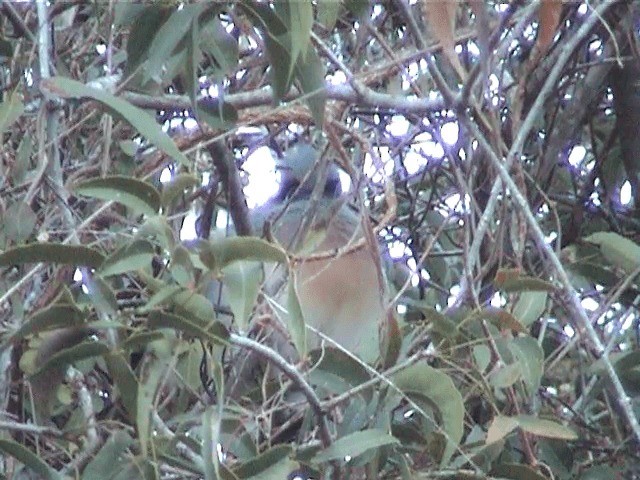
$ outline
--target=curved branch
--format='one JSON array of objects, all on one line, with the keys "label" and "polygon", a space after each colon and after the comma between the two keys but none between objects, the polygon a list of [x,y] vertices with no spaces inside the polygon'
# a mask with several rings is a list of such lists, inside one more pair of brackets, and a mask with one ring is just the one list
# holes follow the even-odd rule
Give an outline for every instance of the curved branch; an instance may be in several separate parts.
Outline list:
[{"label": "curved branch", "polygon": [[317,419],[320,430],[320,435],[322,443],[325,448],[331,444],[331,437],[326,420],[325,412],[318,397],[296,368],[285,360],[278,352],[256,341],[237,334],[231,333],[229,339],[231,343],[238,346],[252,351],[261,357],[270,362],[283,372],[302,392],[308,401]]}]

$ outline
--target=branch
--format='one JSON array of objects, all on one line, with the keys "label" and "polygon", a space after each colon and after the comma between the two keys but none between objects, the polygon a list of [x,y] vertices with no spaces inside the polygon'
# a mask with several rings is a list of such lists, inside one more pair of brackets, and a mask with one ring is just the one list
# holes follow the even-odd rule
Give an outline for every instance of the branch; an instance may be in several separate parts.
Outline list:
[{"label": "branch", "polygon": [[469,117],[462,117],[461,121],[473,132],[482,148],[486,149],[490,159],[496,168],[506,187],[511,193],[513,199],[521,210],[530,228],[536,247],[548,261],[548,265],[561,285],[560,293],[570,316],[581,330],[586,333],[588,341],[592,344],[604,365],[622,411],[637,441],[640,442],[640,426],[633,410],[631,403],[611,362],[606,350],[588,317],[579,296],[554,250],[545,240],[545,236],[527,201],[509,174],[509,165],[517,159],[525,141],[553,88],[560,76],[565,65],[573,54],[574,51],[607,10],[617,3],[616,0],[606,0],[584,22],[576,35],[567,42],[559,58],[521,127],[505,162],[500,160],[474,122],[469,121]]},{"label": "branch", "polygon": [[243,336],[231,333],[229,339],[231,343],[254,352],[274,365],[284,373],[302,392],[307,399],[317,419],[320,430],[320,435],[322,443],[325,448],[331,444],[331,437],[326,420],[325,412],[318,397],[296,368],[285,360],[278,352],[256,341]]},{"label": "branch", "polygon": [[249,211],[236,165],[233,156],[226,147],[223,140],[218,140],[207,146],[213,162],[220,173],[226,188],[228,196],[228,207],[237,235],[242,236],[249,236],[253,234]]}]

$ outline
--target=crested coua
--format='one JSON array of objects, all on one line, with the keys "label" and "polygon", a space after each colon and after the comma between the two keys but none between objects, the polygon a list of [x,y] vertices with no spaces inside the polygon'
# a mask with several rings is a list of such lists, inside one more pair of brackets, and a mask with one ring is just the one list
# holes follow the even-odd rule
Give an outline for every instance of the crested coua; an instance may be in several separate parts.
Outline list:
[{"label": "crested coua", "polygon": [[[379,353],[379,333],[386,316],[385,290],[379,270],[378,247],[365,240],[362,215],[349,204],[342,190],[338,168],[332,163],[325,166],[324,176],[319,173],[322,169],[318,164],[318,152],[310,144],[300,143],[290,148],[278,163],[281,177],[279,192],[266,204],[251,211],[254,232],[262,232],[265,221],[269,220],[269,230],[278,243],[298,257],[290,273],[294,278],[300,306],[307,328],[307,342],[309,349],[337,344],[367,362],[375,361]],[[285,294],[274,296],[280,305],[286,305]]]}]

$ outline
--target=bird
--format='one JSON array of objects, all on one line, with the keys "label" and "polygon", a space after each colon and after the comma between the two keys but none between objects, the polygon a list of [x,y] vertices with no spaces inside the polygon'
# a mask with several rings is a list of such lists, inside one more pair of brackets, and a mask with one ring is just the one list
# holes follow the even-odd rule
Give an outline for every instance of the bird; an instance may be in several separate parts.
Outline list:
[{"label": "bird", "polygon": [[[299,303],[305,323],[310,327],[308,346],[314,348],[335,343],[369,363],[379,354],[379,330],[386,316],[385,287],[381,273],[378,247],[366,242],[362,215],[347,202],[342,189],[338,167],[333,162],[327,165],[325,175],[320,175],[318,166],[319,152],[310,143],[300,142],[289,148],[276,166],[281,172],[280,189],[272,200],[252,212],[252,223],[258,232],[267,217],[274,218],[271,231],[276,240],[283,246],[301,257],[291,273],[295,280]],[[320,191],[315,205],[313,195],[315,189]],[[316,188],[317,181],[323,181],[324,185]],[[330,339],[323,339],[322,334]]]},{"label": "bird", "polygon": [[[282,158],[277,161],[276,168],[281,172],[278,192],[266,203],[249,211],[254,233],[264,232],[266,223],[270,237],[298,259],[290,265],[289,278],[294,282],[301,313],[307,328],[307,346],[309,350],[330,347],[345,351],[364,362],[372,364],[380,357],[380,340],[387,317],[387,295],[384,278],[381,271],[378,247],[365,240],[363,214],[350,205],[342,188],[338,166],[332,163],[327,164],[324,174],[320,174],[318,150],[308,143],[299,142],[286,150]],[[261,320],[250,325],[249,331],[258,332],[256,336],[291,362],[299,362],[301,352],[296,351],[287,335],[287,288],[276,289],[284,282],[271,279],[268,274],[262,289],[269,297],[275,319],[265,323],[261,315],[254,316]],[[247,386],[247,378],[254,376],[256,359],[241,354],[244,366],[236,366],[235,385],[230,391],[243,391]]]}]

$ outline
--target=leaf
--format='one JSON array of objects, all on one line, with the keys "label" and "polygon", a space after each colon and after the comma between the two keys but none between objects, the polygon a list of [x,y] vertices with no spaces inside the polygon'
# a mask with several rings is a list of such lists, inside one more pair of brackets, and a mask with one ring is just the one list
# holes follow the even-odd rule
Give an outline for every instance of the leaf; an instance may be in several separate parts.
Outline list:
[{"label": "leaf", "polygon": [[109,201],[114,201],[122,204],[136,212],[151,216],[157,215],[160,205],[160,195],[156,189],[148,183],[134,178],[121,176],[110,176],[112,177],[97,178],[91,179],[74,185],[72,189],[79,194]]},{"label": "leaf", "polygon": [[196,115],[199,120],[204,120],[212,129],[222,129],[232,127],[238,120],[238,114],[235,108],[230,104],[226,102],[223,102],[221,98],[206,97],[199,100],[196,105]]},{"label": "leaf", "polygon": [[196,246],[201,260],[209,269],[215,272],[220,270],[234,262],[244,260],[271,262],[286,262],[287,258],[286,253],[283,249],[257,237],[228,237],[221,239],[214,240],[207,242],[199,242]]},{"label": "leaf", "polygon": [[442,433],[447,437],[447,444],[440,462],[441,467],[447,465],[462,437],[463,433],[464,407],[462,396],[448,375],[441,371],[424,364],[410,366],[392,377],[392,381],[402,392],[419,405],[425,402],[437,412],[442,426]]},{"label": "leaf", "polygon": [[450,63],[454,68],[462,80],[466,79],[466,72],[460,62],[455,49],[455,23],[458,4],[458,0],[440,0],[436,1],[428,0],[422,0],[422,7],[425,20],[442,46],[443,53]]},{"label": "leaf", "polygon": [[7,96],[5,96],[5,101],[0,104],[0,136],[24,113],[24,106],[21,95],[18,89],[16,88]]},{"label": "leaf", "polygon": [[151,415],[155,401],[156,393],[160,383],[166,373],[164,363],[159,361],[148,361],[143,364],[140,382],[138,386],[136,416],[136,422],[137,430],[142,456],[147,457],[149,453],[149,448],[151,429]]},{"label": "leaf", "polygon": [[4,231],[7,239],[11,240],[16,243],[21,243],[28,239],[32,233],[37,223],[37,217],[29,204],[22,202],[16,202],[9,206],[3,216],[3,221]]},{"label": "leaf", "polygon": [[269,58],[271,84],[273,91],[273,96],[276,103],[282,99],[289,89],[294,62],[291,55],[289,42],[291,38],[287,37],[288,29],[283,19],[266,4],[246,1],[237,4],[264,34],[266,51]]},{"label": "leaf", "polygon": [[194,175],[185,173],[180,173],[172,177],[170,181],[164,184],[161,195],[161,205],[165,207],[170,205],[181,196],[185,193],[184,192],[200,185],[200,181]]},{"label": "leaf", "polygon": [[287,478],[291,472],[297,468],[297,463],[291,460],[292,448],[287,445],[278,445],[269,449],[265,452],[256,457],[237,468],[234,472],[239,478],[257,480],[281,480]]},{"label": "leaf", "polygon": [[176,161],[188,166],[190,162],[184,154],[178,149],[173,141],[163,130],[153,117],[143,110],[122,99],[102,90],[94,89],[72,79],[61,77],[54,77],[47,79],[42,79],[41,86],[44,90],[64,98],[91,98],[103,104],[111,113],[122,117],[128,122],[144,137],[159,148]]},{"label": "leaf", "polygon": [[294,275],[289,276],[287,300],[287,326],[291,336],[294,345],[302,358],[306,357],[307,351],[307,342],[306,325],[303,312],[301,307],[297,290],[297,283]]},{"label": "leaf", "polygon": [[513,417],[497,415],[491,423],[487,432],[486,444],[490,444],[501,440],[513,431],[518,425],[517,420]]},{"label": "leaf", "polygon": [[479,344],[474,346],[472,351],[475,362],[480,372],[484,372],[489,365],[491,360],[491,352],[488,346],[483,344]]},{"label": "leaf", "polygon": [[69,245],[65,245],[58,243],[47,243],[43,242],[19,246],[5,251],[0,254],[0,267],[30,263],[64,264],[74,266],[86,266],[92,268],[96,268],[100,266],[104,260],[104,256],[99,252],[91,248],[85,246]]},{"label": "leaf", "polygon": [[399,441],[392,435],[381,429],[369,429],[362,431],[354,432],[336,440],[332,445],[316,454],[313,458],[313,462],[320,463],[327,462],[333,460],[345,460],[346,457],[354,458],[370,450],[388,445],[399,444]]},{"label": "leaf", "polygon": [[102,447],[95,455],[89,464],[84,469],[82,473],[82,478],[90,479],[91,478],[101,478],[105,479],[110,478],[114,471],[118,471],[125,465],[126,451],[134,442],[130,435],[122,430],[115,430],[109,437]]},{"label": "leaf", "polygon": [[136,377],[127,360],[122,353],[115,352],[104,356],[104,359],[107,366],[108,372],[113,381],[123,405],[131,420],[135,421],[137,413],[137,397],[139,390],[139,385]]},{"label": "leaf", "polygon": [[201,20],[200,24],[199,47],[202,51],[208,53],[213,59],[217,68],[213,73],[215,79],[222,80],[226,74],[230,73],[238,66],[239,50],[238,41],[225,29],[217,15],[210,17],[210,20],[206,21]]},{"label": "leaf", "polygon": [[205,4],[201,3],[197,3],[183,6],[180,10],[174,10],[169,17],[154,34],[153,39],[148,50],[148,57],[143,68],[144,74],[144,82],[153,79],[159,82],[164,65],[172,55],[184,37],[190,30],[193,23],[198,17],[202,11]]},{"label": "leaf", "polygon": [[89,358],[100,357],[110,352],[109,346],[105,343],[97,341],[86,341],[60,351],[50,357],[41,365],[37,369],[32,375],[33,378],[44,374],[51,369],[57,369],[63,366],[69,365]]},{"label": "leaf", "polygon": [[501,269],[496,272],[494,283],[502,292],[539,291],[554,291],[554,285],[547,281],[531,276],[521,275],[519,270],[515,269]]},{"label": "leaf", "polygon": [[539,52],[539,56],[547,52],[552,43],[557,31],[559,25],[563,7],[562,0],[541,0],[538,14],[539,18],[539,26],[536,41],[536,48]]},{"label": "leaf", "polygon": [[8,338],[5,342],[19,340],[29,335],[65,327],[69,327],[84,324],[85,318],[85,314],[74,305],[66,304],[55,304],[47,308],[40,310],[35,313],[25,322],[21,325],[19,329]]},{"label": "leaf", "polygon": [[[493,467],[491,471],[492,479],[497,477],[517,480],[546,480],[547,477],[539,473],[533,468],[527,465],[511,463],[502,463]],[[606,478],[612,478],[611,476]]]},{"label": "leaf", "polygon": [[150,47],[156,34],[161,28],[163,24],[171,14],[172,8],[162,5],[150,5],[146,8],[142,5],[137,5],[133,5],[121,6],[115,21],[116,24],[133,25],[130,30],[129,37],[127,44],[127,60],[124,77],[130,76],[146,58]]},{"label": "leaf", "polygon": [[213,322],[209,325],[203,325],[199,322],[183,317],[177,315],[159,311],[152,311],[149,315],[147,324],[150,329],[165,328],[170,328],[179,331],[196,338],[218,344],[225,344],[229,334],[226,328],[218,321]]},{"label": "leaf", "polygon": [[524,337],[518,337],[511,340],[508,344],[509,348],[518,360],[521,368],[522,378],[527,387],[529,395],[534,395],[539,388],[544,370],[544,353],[542,348],[534,338],[528,336]]},{"label": "leaf", "polygon": [[333,30],[340,12],[341,4],[340,0],[319,0],[317,6],[317,22],[324,26],[327,31]]},{"label": "leaf", "polygon": [[288,19],[288,29],[290,33],[291,41],[291,60],[294,65],[300,57],[305,58],[307,53],[310,41],[310,36],[314,18],[313,13],[313,8],[311,2],[303,2],[295,0],[291,0],[286,2],[280,2],[276,4],[276,10],[278,5],[287,6],[287,11],[288,15],[282,17]]},{"label": "leaf", "polygon": [[513,363],[511,364],[502,366],[491,374],[490,381],[491,385],[497,388],[508,388],[515,384],[522,376],[522,369],[519,363]]},{"label": "leaf", "polygon": [[262,283],[263,271],[260,263],[252,261],[238,261],[225,267],[222,271],[223,276],[222,281],[226,289],[227,294],[226,299],[234,315],[234,319],[241,331],[246,331],[248,326],[250,316],[254,308],[258,296],[260,284]]},{"label": "leaf", "polygon": [[141,306],[138,310],[139,313],[144,314],[149,312],[157,307],[161,305],[166,304],[171,300],[173,296],[180,292],[184,291],[184,287],[177,285],[166,285],[160,289],[149,298],[145,305]]},{"label": "leaf", "polygon": [[[371,377],[366,368],[359,359],[355,359],[338,349],[333,347],[325,347],[312,350],[309,355],[309,364],[314,366],[308,373],[310,382],[317,388],[321,389],[331,395],[336,394],[341,394],[352,388],[370,380]],[[371,401],[373,389],[367,389],[358,393],[363,397],[367,403]]]},{"label": "leaf", "polygon": [[520,321],[520,323],[526,327],[528,327],[540,318],[546,309],[546,303],[548,295],[547,292],[541,291],[527,291],[521,293],[518,300],[513,307],[513,316]]},{"label": "leaf", "polygon": [[203,324],[208,324],[216,319],[216,317],[213,305],[209,299],[202,295],[189,289],[182,289],[170,297],[171,304],[175,306],[180,313],[191,318]]},{"label": "leaf", "polygon": [[524,333],[527,331],[524,327],[514,316],[502,309],[488,306],[481,309],[471,315],[470,319],[477,318],[483,318],[488,320],[497,325],[499,328],[512,330],[520,333]]},{"label": "leaf", "polygon": [[525,431],[532,434],[543,437],[560,439],[565,440],[574,440],[578,439],[578,435],[571,429],[561,424],[551,420],[543,419],[530,415],[520,415],[516,417],[519,426]]},{"label": "leaf", "polygon": [[194,282],[195,268],[191,260],[190,252],[182,244],[177,244],[171,255],[171,260],[169,266],[169,270],[173,279],[180,285],[186,288],[192,286]]},{"label": "leaf", "polygon": [[32,470],[43,478],[49,480],[62,480],[64,477],[56,471],[52,469],[41,459],[30,450],[20,444],[13,441],[12,440],[0,439],[0,450],[7,454],[12,456],[27,467]]},{"label": "leaf", "polygon": [[598,246],[602,254],[608,262],[624,271],[626,274],[631,274],[640,267],[640,246],[631,240],[614,232],[597,232],[583,239]]},{"label": "leaf", "polygon": [[310,47],[306,55],[299,58],[295,65],[296,76],[305,95],[305,100],[310,109],[317,126],[322,126],[324,121],[324,113],[326,101],[325,81],[326,73],[324,66],[320,58],[314,49]]},{"label": "leaf", "polygon": [[103,277],[122,274],[132,271],[150,267],[154,254],[154,247],[147,240],[134,240],[133,242],[124,246],[117,250],[105,260],[103,264],[100,268],[100,273]]}]

